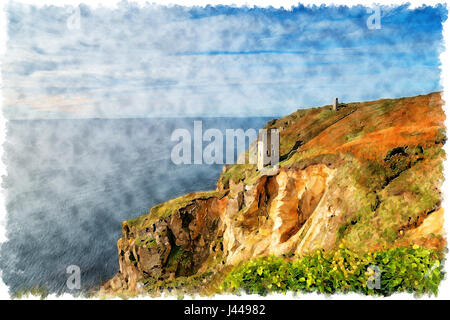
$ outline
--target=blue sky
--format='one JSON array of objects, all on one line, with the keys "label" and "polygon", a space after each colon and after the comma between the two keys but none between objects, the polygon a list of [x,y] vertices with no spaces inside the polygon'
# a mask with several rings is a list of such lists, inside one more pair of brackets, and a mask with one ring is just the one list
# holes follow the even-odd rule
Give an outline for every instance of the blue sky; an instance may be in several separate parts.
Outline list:
[{"label": "blue sky", "polygon": [[439,56],[443,49],[442,24],[448,16],[445,6],[410,8],[402,6],[381,7],[381,29],[368,29],[367,20],[372,13],[362,6],[346,7],[305,7],[300,5],[291,9],[231,7],[196,7],[141,5],[123,2],[116,8],[94,8],[84,5],[78,6],[79,20],[75,8],[50,6],[36,7],[12,3],[7,7],[9,40],[3,62],[3,77],[4,115],[10,119],[159,117],[185,116],[275,116],[287,114],[299,108],[330,104],[334,96],[344,101],[360,101],[391,97],[411,96],[441,90]]}]

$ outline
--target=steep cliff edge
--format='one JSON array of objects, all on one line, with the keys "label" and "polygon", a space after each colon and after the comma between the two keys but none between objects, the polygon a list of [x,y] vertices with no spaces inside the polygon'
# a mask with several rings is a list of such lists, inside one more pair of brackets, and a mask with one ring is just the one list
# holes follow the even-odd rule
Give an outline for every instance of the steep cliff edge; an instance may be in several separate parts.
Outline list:
[{"label": "steep cliff edge", "polygon": [[416,244],[424,247],[440,249],[446,244],[442,233],[443,215],[440,188],[443,179],[442,164],[445,155],[442,146],[446,141],[442,103],[439,93],[400,99],[386,99],[361,103],[350,103],[333,112],[331,106],[300,110],[286,117],[270,121],[265,127],[280,129],[280,169],[270,174],[261,174],[253,164],[225,166],[218,182],[216,191],[193,193],[153,207],[148,214],[123,223],[122,236],[117,242],[120,270],[117,275],[102,287],[101,293],[139,293],[170,282],[183,286],[188,278],[211,282],[215,277],[250,259],[274,255],[291,259],[297,259],[318,249],[329,251],[341,246],[359,252]]}]

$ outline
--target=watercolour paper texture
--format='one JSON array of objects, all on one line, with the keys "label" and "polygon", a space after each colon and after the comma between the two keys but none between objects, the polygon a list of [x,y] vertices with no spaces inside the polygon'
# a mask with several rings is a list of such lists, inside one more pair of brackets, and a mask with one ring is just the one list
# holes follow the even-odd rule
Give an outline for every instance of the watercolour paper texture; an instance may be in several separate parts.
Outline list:
[{"label": "watercolour paper texture", "polygon": [[449,14],[445,3],[420,4],[352,2],[318,5],[296,3],[246,4],[181,2],[176,4],[121,2],[107,4],[12,1],[3,5],[3,43],[1,60],[3,145],[2,150],[2,236],[0,248],[0,265],[3,294],[10,298],[43,297],[127,298],[173,296],[235,297],[239,294],[306,296],[342,296],[346,292],[357,298],[390,297],[400,294],[409,297],[441,297],[446,295],[445,273],[446,237],[444,229],[446,136],[442,55],[445,51],[444,28]]}]

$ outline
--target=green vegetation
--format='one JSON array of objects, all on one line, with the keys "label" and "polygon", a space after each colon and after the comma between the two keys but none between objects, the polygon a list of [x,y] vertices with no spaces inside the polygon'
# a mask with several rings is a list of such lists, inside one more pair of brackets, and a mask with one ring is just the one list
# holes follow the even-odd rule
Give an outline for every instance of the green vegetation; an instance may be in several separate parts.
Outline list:
[{"label": "green vegetation", "polygon": [[193,252],[189,251],[183,249],[182,246],[178,246],[174,245],[171,250],[168,258],[164,267],[167,273],[173,273],[177,276],[185,276],[191,274],[193,262]]},{"label": "green vegetation", "polygon": [[385,99],[378,102],[378,103],[372,106],[372,108],[376,111],[378,115],[382,115],[392,110],[401,99]]},{"label": "green vegetation", "polygon": [[157,219],[168,217],[177,210],[188,205],[196,200],[208,199],[214,197],[219,198],[223,196],[223,192],[209,191],[190,193],[181,197],[167,201],[168,202],[161,203],[151,208],[149,214],[143,215],[136,218],[128,220],[127,222],[129,226],[139,226],[143,228],[152,225]]},{"label": "green vegetation", "polygon": [[[274,257],[261,258],[250,261],[236,268],[228,274],[218,289],[238,293],[243,289],[246,293],[264,295],[271,292],[317,292],[329,294],[336,293],[358,292],[368,295],[382,295],[386,296],[396,292],[406,292],[418,294],[437,294],[439,283],[443,279],[442,254],[435,250],[429,250],[415,245],[411,247],[404,247],[369,253],[361,254],[342,248],[329,252],[318,251],[299,260],[292,261]],[[376,288],[375,273],[374,265],[378,267],[381,273],[379,290]]]},{"label": "green vegetation", "polygon": [[148,248],[154,248],[157,246],[156,239],[147,237],[137,237],[135,240],[135,242],[136,246]]},{"label": "green vegetation", "polygon": [[[348,214],[347,222],[340,227],[338,233],[338,242],[342,239],[347,246],[356,250],[364,250],[375,245],[390,246],[401,239],[401,230],[406,229],[427,215],[438,207],[441,200],[441,196],[438,190],[442,181],[442,162],[439,150],[425,149],[421,152],[415,152],[416,148],[410,148],[411,155],[402,155],[389,153],[384,165],[379,163],[370,162],[366,165],[360,165],[358,172],[351,173],[346,177],[342,177],[341,184],[347,183],[346,187],[354,189],[353,196],[352,208],[345,209]],[[350,183],[349,180],[353,174],[354,179]],[[425,157],[426,161],[418,160]]]},{"label": "green vegetation", "polygon": [[149,294],[160,295],[161,292],[165,291],[178,294],[180,298],[185,294],[191,294],[196,293],[203,292],[207,283],[213,279],[214,273],[210,271],[205,272],[190,276],[180,276],[175,278],[171,280],[163,280],[145,279],[141,281],[144,285],[145,289]]},{"label": "green vegetation", "polygon": [[257,170],[257,166],[254,164],[234,164],[228,168],[225,172],[221,174],[218,183],[228,187],[230,181],[237,183],[240,181],[244,181],[247,177],[249,179],[254,178],[258,178],[259,174]]},{"label": "green vegetation", "polygon": [[345,137],[346,142],[350,142],[356,140],[360,138],[364,135],[364,132],[362,131],[354,131],[352,132],[351,132],[347,135]]},{"label": "green vegetation", "polygon": [[29,298],[30,296],[39,297],[42,301],[42,299],[46,299],[50,292],[49,291],[46,287],[38,286],[37,286],[30,289],[26,288],[19,289],[13,296],[14,299],[18,299]]},{"label": "green vegetation", "polygon": [[186,258],[184,252],[184,251],[181,246],[173,246],[170,253],[166,263],[165,269],[169,272],[177,273],[178,267],[180,263],[183,258]]},{"label": "green vegetation", "polygon": [[322,119],[327,119],[334,116],[336,113],[336,111],[335,111],[330,108],[325,108],[327,109],[323,109],[318,115],[319,118]]}]

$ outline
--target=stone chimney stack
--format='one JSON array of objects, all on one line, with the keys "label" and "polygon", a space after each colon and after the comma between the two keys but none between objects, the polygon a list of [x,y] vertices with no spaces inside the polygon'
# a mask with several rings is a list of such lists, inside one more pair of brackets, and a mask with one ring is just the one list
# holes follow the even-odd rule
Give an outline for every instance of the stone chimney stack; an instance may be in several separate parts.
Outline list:
[{"label": "stone chimney stack", "polygon": [[276,127],[271,129],[261,129],[258,136],[257,145],[257,166],[259,171],[263,170],[266,165],[271,164],[271,168],[272,167],[278,168],[279,158],[279,150],[280,140],[279,131]]},{"label": "stone chimney stack", "polygon": [[333,105],[333,109],[335,112],[338,108],[338,98],[334,98]]}]

